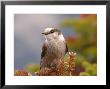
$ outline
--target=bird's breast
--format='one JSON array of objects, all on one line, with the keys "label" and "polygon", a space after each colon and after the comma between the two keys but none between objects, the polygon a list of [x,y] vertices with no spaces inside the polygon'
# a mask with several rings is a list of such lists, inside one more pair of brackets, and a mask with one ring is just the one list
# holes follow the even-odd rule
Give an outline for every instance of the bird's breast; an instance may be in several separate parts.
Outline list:
[{"label": "bird's breast", "polygon": [[65,53],[65,51],[66,47],[64,42],[62,41],[61,41],[55,40],[57,41],[52,41],[48,42],[48,47],[47,52],[50,57],[51,55],[51,58],[60,58],[64,57]]}]

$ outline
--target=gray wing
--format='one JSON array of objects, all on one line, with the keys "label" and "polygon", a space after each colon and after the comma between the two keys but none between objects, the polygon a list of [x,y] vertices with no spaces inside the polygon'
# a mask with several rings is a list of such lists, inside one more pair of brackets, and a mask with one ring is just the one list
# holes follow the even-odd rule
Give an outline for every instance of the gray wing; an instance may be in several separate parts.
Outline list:
[{"label": "gray wing", "polygon": [[40,68],[41,70],[42,63],[43,61],[43,57],[45,57],[47,51],[47,47],[46,43],[44,43],[42,49],[41,55]]},{"label": "gray wing", "polygon": [[47,46],[44,42],[44,44],[42,48],[41,59],[45,56],[47,50]]},{"label": "gray wing", "polygon": [[65,54],[68,52],[68,47],[66,43],[65,42],[66,45]]}]

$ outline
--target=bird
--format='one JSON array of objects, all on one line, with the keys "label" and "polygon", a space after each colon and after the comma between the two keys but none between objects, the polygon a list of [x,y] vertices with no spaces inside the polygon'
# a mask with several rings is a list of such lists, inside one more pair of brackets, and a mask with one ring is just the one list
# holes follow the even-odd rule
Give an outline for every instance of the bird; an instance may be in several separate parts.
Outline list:
[{"label": "bird", "polygon": [[41,69],[49,68],[50,69],[57,69],[61,60],[63,60],[64,57],[68,51],[68,48],[64,37],[62,33],[59,29],[55,28],[45,28],[42,33],[45,39],[44,43],[43,43],[41,55],[40,68]]}]

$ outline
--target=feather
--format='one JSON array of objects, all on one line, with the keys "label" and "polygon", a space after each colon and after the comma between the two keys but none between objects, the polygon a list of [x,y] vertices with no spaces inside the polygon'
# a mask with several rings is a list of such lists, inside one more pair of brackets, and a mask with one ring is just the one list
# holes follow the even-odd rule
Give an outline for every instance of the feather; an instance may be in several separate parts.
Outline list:
[{"label": "feather", "polygon": [[42,48],[41,59],[45,56],[47,50],[47,46],[44,42],[44,44]]},{"label": "feather", "polygon": [[65,53],[69,52],[68,51],[68,47],[66,43],[66,46]]},{"label": "feather", "polygon": [[47,51],[47,47],[46,43],[44,43],[42,49],[41,55],[40,68],[41,70],[41,66],[43,61],[43,57],[45,57]]}]

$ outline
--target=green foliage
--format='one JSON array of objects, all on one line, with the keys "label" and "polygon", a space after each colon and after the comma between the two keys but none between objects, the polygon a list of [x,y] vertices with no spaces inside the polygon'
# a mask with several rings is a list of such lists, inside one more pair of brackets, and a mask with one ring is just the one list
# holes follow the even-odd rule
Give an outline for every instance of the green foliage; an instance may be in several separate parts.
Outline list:
[{"label": "green foliage", "polygon": [[72,28],[72,29],[76,34],[76,36],[70,36],[66,38],[67,43],[70,50],[75,51],[76,51],[77,54],[76,59],[76,67],[80,67],[80,69],[79,70],[83,68],[84,68],[84,71],[81,70],[79,73],[79,75],[97,75],[97,63],[96,65],[97,61],[97,16],[94,14],[85,14],[83,15],[84,14],[80,15],[80,18],[70,19],[66,19],[61,23],[61,27]]},{"label": "green foliage", "polygon": [[26,65],[25,70],[30,71],[28,72],[34,73],[40,70],[40,69],[39,65],[33,63],[31,64]]},{"label": "green foliage", "polygon": [[86,68],[91,67],[91,64],[87,61],[83,61],[82,63],[82,67]]},{"label": "green foliage", "polygon": [[82,72],[78,75],[83,76],[90,76],[90,74],[86,72]]},{"label": "green foliage", "polygon": [[96,75],[96,71],[95,70],[92,66],[85,69],[85,71],[91,75]]},{"label": "green foliage", "polygon": [[96,75],[97,73],[96,68],[96,64],[91,64],[90,62],[84,61],[83,60],[82,66],[85,70],[85,72],[91,75]]}]

